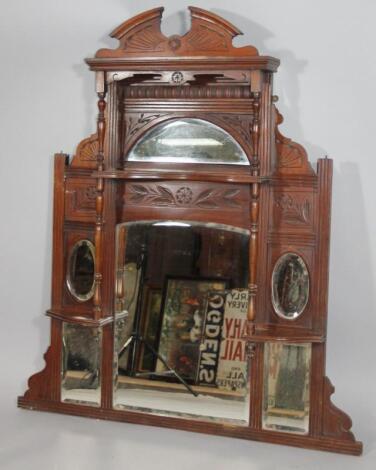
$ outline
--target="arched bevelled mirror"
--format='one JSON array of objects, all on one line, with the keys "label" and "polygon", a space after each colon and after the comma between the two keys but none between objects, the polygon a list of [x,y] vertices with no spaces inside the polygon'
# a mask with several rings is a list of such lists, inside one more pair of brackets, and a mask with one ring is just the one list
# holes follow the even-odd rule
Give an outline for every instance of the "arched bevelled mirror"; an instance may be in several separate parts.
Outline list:
[{"label": "arched bevelled mirror", "polygon": [[93,296],[94,290],[94,271],[95,249],[93,243],[88,240],[79,240],[71,249],[68,260],[66,284],[73,297],[80,302],[84,302],[88,300]]},{"label": "arched bevelled mirror", "polygon": [[305,262],[298,254],[292,253],[284,253],[277,261],[274,267],[272,275],[272,302],[276,314],[285,319],[293,320],[299,317],[303,312],[308,302],[309,294],[309,274]]},{"label": "arched bevelled mirror", "polygon": [[160,414],[193,416],[218,421],[247,423],[249,415],[249,390],[245,335],[248,304],[248,267],[249,231],[222,224],[160,220],[156,221],[122,223],[117,227],[117,306],[121,306],[129,314],[115,323],[115,355],[116,373],[114,391],[114,405],[116,409],[142,410]]},{"label": "arched bevelled mirror", "polygon": [[201,119],[191,118],[169,120],[152,128],[139,140],[128,155],[128,161],[177,163],[229,164],[236,165],[249,165],[249,161],[244,151],[231,135],[213,123]]}]

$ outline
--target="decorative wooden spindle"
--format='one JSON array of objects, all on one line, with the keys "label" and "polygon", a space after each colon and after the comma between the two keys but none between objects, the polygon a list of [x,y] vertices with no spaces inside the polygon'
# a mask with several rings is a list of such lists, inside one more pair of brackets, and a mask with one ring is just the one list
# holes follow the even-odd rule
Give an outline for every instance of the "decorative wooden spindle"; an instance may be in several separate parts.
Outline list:
[{"label": "decorative wooden spindle", "polygon": [[[95,238],[95,265],[94,288],[94,318],[97,319],[101,318],[102,314],[101,295],[102,271],[102,242],[103,220],[103,198],[104,182],[103,178],[99,176],[97,179],[96,194],[96,215]],[[97,172],[103,172],[104,168],[104,143],[106,123],[105,120],[105,107],[106,109],[105,93],[104,89],[98,93],[98,111],[97,126],[98,142],[97,165]]]},{"label": "decorative wooden spindle", "polygon": [[[250,237],[249,276],[249,305],[248,310],[249,332],[252,335],[254,331],[254,322],[256,314],[257,275],[258,247],[258,235],[259,205],[260,182],[252,182],[251,189],[250,226]],[[252,128],[252,134],[253,156],[251,162],[251,168],[252,176],[259,177],[260,173],[259,148],[260,126],[260,118],[259,120],[261,92],[255,92],[252,94],[253,100],[253,108],[254,114]]]},{"label": "decorative wooden spindle", "polygon": [[116,285],[116,314],[123,313],[124,309],[124,296],[125,288],[124,290],[125,258],[126,236],[126,229],[123,225],[116,234],[117,238],[116,242],[117,244],[117,248]]}]

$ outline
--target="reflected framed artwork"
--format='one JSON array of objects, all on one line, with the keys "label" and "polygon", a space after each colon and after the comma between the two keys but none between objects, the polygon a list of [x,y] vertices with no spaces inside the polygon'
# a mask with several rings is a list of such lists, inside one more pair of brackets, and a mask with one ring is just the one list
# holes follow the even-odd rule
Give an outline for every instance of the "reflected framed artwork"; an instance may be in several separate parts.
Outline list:
[{"label": "reflected framed artwork", "polygon": [[[226,280],[208,279],[168,278],[164,290],[159,345],[158,351],[164,358],[168,364],[187,380],[196,383],[199,355],[199,350],[203,329],[205,310],[208,293],[214,291],[222,291],[226,288],[228,283]],[[161,361],[157,361],[156,372],[163,372],[165,368]]]}]

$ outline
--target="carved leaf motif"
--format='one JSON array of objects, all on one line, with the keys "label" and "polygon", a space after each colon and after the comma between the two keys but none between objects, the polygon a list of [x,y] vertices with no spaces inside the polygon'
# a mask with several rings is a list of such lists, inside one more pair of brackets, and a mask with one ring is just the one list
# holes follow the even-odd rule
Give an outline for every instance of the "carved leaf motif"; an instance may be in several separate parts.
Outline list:
[{"label": "carved leaf motif", "polygon": [[238,207],[239,206],[239,202],[234,198],[240,193],[240,190],[238,189],[233,189],[231,190],[226,190],[224,194],[224,199],[227,205],[234,207]]},{"label": "carved leaf motif", "polygon": [[134,192],[141,194],[148,194],[147,188],[141,185],[132,185],[131,188]]},{"label": "carved leaf motif", "polygon": [[130,195],[128,201],[132,203],[143,203],[152,205],[173,206],[195,206],[208,209],[213,209],[225,206],[236,208],[240,206],[240,202],[236,198],[241,190],[234,188],[229,189],[215,188],[210,188],[201,192],[194,198],[193,190],[186,186],[179,187],[174,193],[171,189],[162,185],[150,185],[132,184],[130,187]]},{"label": "carved leaf motif", "polygon": [[158,185],[157,188],[159,192],[160,195],[157,197],[156,201],[168,204],[170,203],[174,203],[175,201],[175,199],[173,193],[168,189],[160,185]]},{"label": "carved leaf motif", "polygon": [[243,116],[241,119],[238,115],[222,115],[220,118],[228,125],[234,128],[241,135],[244,140],[248,145],[252,146],[251,133],[250,125],[249,121],[245,120]]},{"label": "carved leaf motif", "polygon": [[145,115],[143,112],[138,119],[136,119],[132,117],[128,117],[126,120],[126,140],[127,140],[140,130],[143,127],[153,120],[158,118],[158,117],[162,116],[161,114]]},{"label": "carved leaf motif", "polygon": [[152,204],[165,205],[170,205],[175,203],[174,195],[170,190],[158,184],[155,188],[151,186],[135,185],[131,185],[130,189],[132,194],[130,197],[130,201],[134,203],[140,203],[140,202]]},{"label": "carved leaf motif", "polygon": [[239,202],[234,198],[239,194],[240,190],[236,189],[224,190],[208,189],[199,194],[195,202],[198,207],[209,208],[215,208],[221,205],[225,205],[233,207],[239,207]]},{"label": "carved leaf motif", "polygon": [[240,192],[240,190],[238,189],[229,189],[231,190],[226,190],[224,193],[224,197],[227,198],[232,198],[239,194]]},{"label": "carved leaf motif", "polygon": [[275,199],[275,204],[278,209],[279,208],[283,215],[284,219],[287,224],[310,224],[310,218],[311,206],[310,202],[306,198],[303,202],[295,201],[290,195],[284,194]]},{"label": "carved leaf motif", "polygon": [[195,204],[199,207],[209,207],[214,208],[212,207],[217,207],[217,205],[213,199],[213,194],[214,190],[210,189],[208,189],[199,194],[195,202]]}]

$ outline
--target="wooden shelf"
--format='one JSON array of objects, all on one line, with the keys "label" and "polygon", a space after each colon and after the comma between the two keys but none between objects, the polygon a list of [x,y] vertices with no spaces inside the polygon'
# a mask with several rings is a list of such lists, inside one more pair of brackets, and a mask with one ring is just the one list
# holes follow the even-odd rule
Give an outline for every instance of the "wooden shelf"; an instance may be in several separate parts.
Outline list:
[{"label": "wooden shelf", "polygon": [[54,310],[47,310],[46,315],[50,317],[64,322],[78,324],[84,326],[97,327],[101,327],[110,323],[113,322],[114,318],[113,316],[109,316],[102,318],[98,319],[94,319],[90,317],[81,315],[75,315],[69,314],[65,312]]},{"label": "wooden shelf", "polygon": [[147,169],[108,170],[101,172],[94,171],[91,175],[92,177],[110,179],[137,180],[172,180],[195,181],[223,182],[232,183],[241,183],[245,184],[258,183],[263,183],[269,181],[269,177],[256,177],[251,175],[238,172],[224,171],[215,171],[214,167],[210,173],[202,171],[201,172],[189,170],[181,171],[158,168]]},{"label": "wooden shelf", "polygon": [[[186,388],[182,385],[183,384],[156,380],[151,380],[134,377],[124,376],[118,376],[118,383],[132,388],[138,388],[152,390],[179,392],[186,392]],[[240,392],[236,392],[210,387],[191,385],[192,389],[199,394],[208,395],[220,398],[236,399],[240,400],[244,398],[244,394]]]}]

